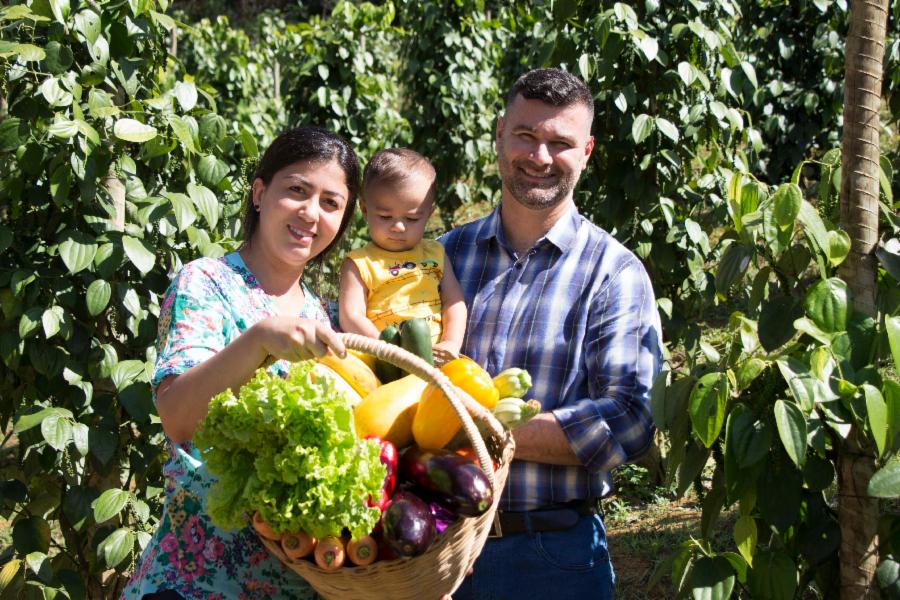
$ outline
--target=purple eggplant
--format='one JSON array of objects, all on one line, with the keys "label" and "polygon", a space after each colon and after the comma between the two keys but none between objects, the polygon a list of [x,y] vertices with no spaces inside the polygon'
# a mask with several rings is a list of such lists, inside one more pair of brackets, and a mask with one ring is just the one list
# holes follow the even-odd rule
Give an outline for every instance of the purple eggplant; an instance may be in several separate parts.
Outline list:
[{"label": "purple eggplant", "polygon": [[427,504],[411,492],[399,491],[394,493],[382,515],[383,539],[394,553],[399,556],[414,556],[424,553],[432,543],[436,535],[435,520]]},{"label": "purple eggplant", "polygon": [[428,451],[412,446],[402,453],[399,463],[399,476],[412,482],[432,498],[446,507],[459,516],[472,517],[484,514],[493,503],[493,493],[490,482],[484,472],[467,458],[452,452],[440,450]]},{"label": "purple eggplant", "polygon": [[448,527],[459,519],[459,516],[438,502],[430,502],[429,505],[430,510],[435,522],[436,532],[439,534],[443,533]]}]

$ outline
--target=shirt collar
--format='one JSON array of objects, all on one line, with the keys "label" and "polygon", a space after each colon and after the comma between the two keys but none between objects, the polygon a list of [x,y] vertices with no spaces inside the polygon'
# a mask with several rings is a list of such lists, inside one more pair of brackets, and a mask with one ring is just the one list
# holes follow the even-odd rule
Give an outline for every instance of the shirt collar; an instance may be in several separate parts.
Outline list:
[{"label": "shirt collar", "polygon": [[[563,252],[567,251],[573,244],[583,219],[573,202],[570,207],[551,228],[535,245],[540,245],[545,239]],[[501,207],[499,203],[495,208],[486,218],[477,234],[476,243],[482,243],[488,241],[495,237],[502,246],[508,247],[503,233],[501,221]]]}]

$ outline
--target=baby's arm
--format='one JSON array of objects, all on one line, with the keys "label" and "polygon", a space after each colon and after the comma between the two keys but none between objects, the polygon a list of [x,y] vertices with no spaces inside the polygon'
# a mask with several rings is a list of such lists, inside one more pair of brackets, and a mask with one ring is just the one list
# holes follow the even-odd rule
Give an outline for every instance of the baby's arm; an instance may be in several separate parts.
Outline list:
[{"label": "baby's arm", "polygon": [[346,258],[341,266],[339,300],[339,321],[341,329],[345,332],[359,334],[378,339],[380,333],[376,326],[366,317],[367,297],[368,291],[354,262]]},{"label": "baby's arm", "polygon": [[449,261],[445,261],[444,269],[440,285],[440,293],[442,304],[442,332],[440,340],[437,346],[456,353],[460,351],[463,341],[467,319],[467,311],[462,290]]}]

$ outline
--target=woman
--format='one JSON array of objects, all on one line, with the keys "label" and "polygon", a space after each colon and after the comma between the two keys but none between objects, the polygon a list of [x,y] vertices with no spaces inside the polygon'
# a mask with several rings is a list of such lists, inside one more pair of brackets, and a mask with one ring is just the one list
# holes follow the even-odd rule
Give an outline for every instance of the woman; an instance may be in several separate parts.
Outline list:
[{"label": "woman", "polygon": [[209,400],[222,390],[240,388],[262,366],[283,374],[291,362],[321,356],[330,349],[342,357],[346,350],[331,327],[319,301],[300,280],[306,267],[321,260],[337,244],[353,215],[358,191],[359,167],[355,153],[345,140],[321,128],[303,127],[281,134],[266,151],[254,176],[244,219],[244,242],[239,251],[217,259],[201,258],[186,265],[171,284],[161,308],[156,364],[152,382],[161,423],[173,449],[165,466],[166,492],[163,517],[123,593],[124,598],[250,599],[257,598],[315,598],[310,586],[266,551],[251,528],[229,532],[215,527],[205,513],[206,496],[213,481],[190,442],[200,420],[205,416]]}]

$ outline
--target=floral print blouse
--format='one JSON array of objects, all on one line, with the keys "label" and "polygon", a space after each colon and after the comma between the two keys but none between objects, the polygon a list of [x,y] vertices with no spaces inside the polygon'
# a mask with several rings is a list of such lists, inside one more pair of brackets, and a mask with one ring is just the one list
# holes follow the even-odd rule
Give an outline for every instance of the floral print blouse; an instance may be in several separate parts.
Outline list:
[{"label": "floral print blouse", "polygon": [[[307,583],[268,552],[250,527],[235,531],[222,530],[214,525],[206,513],[207,495],[215,479],[206,469],[192,443],[175,444],[170,441],[170,455],[163,469],[166,482],[163,514],[159,526],[137,563],[121,598],[129,600],[157,591],[174,590],[187,600],[247,600],[276,598],[313,599],[318,597]],[[165,377],[180,374],[210,357],[255,323],[277,313],[274,300],[266,294],[237,252],[216,259],[202,258],[185,265],[170,285],[161,307],[157,345],[158,356],[152,380],[154,390]],[[299,316],[330,322],[318,299],[304,285],[305,301],[298,311]],[[285,374],[289,363],[281,360],[269,367],[270,371]]]}]

